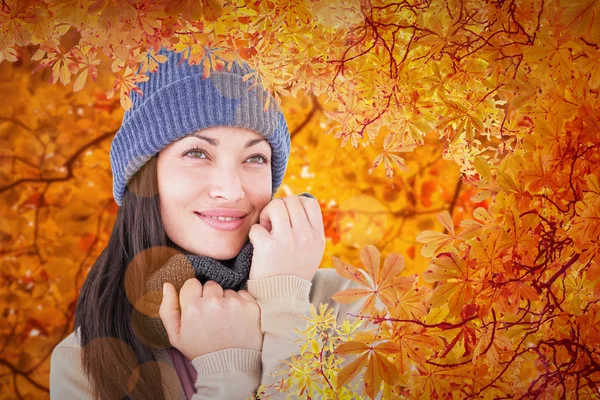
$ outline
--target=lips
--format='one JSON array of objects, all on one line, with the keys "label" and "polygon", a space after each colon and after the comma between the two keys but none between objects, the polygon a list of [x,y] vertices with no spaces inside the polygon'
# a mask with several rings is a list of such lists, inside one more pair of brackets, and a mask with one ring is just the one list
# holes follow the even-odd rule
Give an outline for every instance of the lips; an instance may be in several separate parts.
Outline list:
[{"label": "lips", "polygon": [[211,215],[200,213],[196,213],[199,215],[205,217],[210,217],[208,218],[215,217],[219,217],[228,218],[239,219],[244,217],[225,216]]},{"label": "lips", "polygon": [[218,208],[214,209],[210,209],[199,211],[194,211],[203,215],[208,216],[219,217],[217,216],[226,217],[230,217],[237,218],[246,216],[248,213],[241,210],[226,208]]},{"label": "lips", "polygon": [[217,230],[232,231],[237,229],[242,226],[242,225],[245,220],[245,216],[235,220],[227,221],[221,221],[217,219],[211,218],[212,217],[202,215],[201,213],[195,212],[195,215],[208,225]]}]

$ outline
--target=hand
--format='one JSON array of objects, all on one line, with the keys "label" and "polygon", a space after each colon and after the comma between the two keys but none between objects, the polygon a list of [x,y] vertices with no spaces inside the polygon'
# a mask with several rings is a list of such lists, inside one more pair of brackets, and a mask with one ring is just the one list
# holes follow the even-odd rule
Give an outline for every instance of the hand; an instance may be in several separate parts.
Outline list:
[{"label": "hand", "polygon": [[316,273],[324,253],[326,242],[324,232],[323,218],[318,200],[314,198],[293,195],[283,198],[273,198],[261,212],[259,218],[259,224],[254,224],[249,231],[249,238],[254,248],[249,279],[258,279],[280,275],[295,275],[307,280],[311,281]]},{"label": "hand", "polygon": [[167,282],[164,295],[160,306],[159,315],[167,332],[171,345],[177,349],[190,361],[199,356],[216,351],[229,348],[241,348],[262,351],[263,335],[260,324],[260,309],[258,303],[248,291],[244,290],[238,292],[229,289],[225,290],[215,281],[208,281],[203,286],[197,278],[192,278],[185,281],[180,291],[178,298],[175,286]]}]

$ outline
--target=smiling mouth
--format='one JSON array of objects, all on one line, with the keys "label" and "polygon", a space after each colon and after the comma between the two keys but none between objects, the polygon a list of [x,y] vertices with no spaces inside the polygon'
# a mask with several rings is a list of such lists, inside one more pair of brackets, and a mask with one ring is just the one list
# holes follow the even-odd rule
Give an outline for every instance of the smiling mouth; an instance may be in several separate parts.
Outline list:
[{"label": "smiling mouth", "polygon": [[233,231],[238,229],[242,226],[245,219],[247,215],[243,217],[230,220],[219,220],[218,218],[214,218],[195,212],[195,215],[199,217],[204,223],[210,226],[215,229],[229,231]]},{"label": "smiling mouth", "polygon": [[216,217],[203,214],[199,213],[196,213],[199,215],[203,217],[214,219],[220,221],[234,221],[243,219],[246,216],[242,217]]}]

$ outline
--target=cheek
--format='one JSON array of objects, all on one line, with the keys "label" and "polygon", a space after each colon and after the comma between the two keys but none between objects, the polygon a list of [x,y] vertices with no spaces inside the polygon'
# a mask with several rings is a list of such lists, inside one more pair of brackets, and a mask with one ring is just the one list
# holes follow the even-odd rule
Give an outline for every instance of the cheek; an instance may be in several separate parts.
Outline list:
[{"label": "cheek", "polygon": [[251,200],[255,213],[253,216],[253,223],[257,223],[261,212],[271,201],[271,191],[272,189],[271,180],[270,180],[264,184],[258,185],[254,185],[246,190],[246,194]]},{"label": "cheek", "polygon": [[198,179],[195,179],[188,173],[179,169],[170,168],[163,166],[157,170],[157,180],[159,195],[161,206],[161,212],[164,218],[172,217],[187,210],[186,204],[190,204],[190,201],[198,196],[193,192],[198,190]]},{"label": "cheek", "polygon": [[177,167],[175,162],[169,162],[170,160],[166,157],[160,161],[160,158],[157,166],[157,180],[160,197],[170,198],[168,197],[176,198],[185,193],[186,188],[191,188],[193,182],[199,182],[191,174],[192,171]]},{"label": "cheek", "polygon": [[187,191],[179,179],[168,179],[159,184],[159,195],[160,211],[165,231],[170,238],[177,243],[181,240],[180,236],[189,224],[191,214],[190,199],[194,198],[189,192],[189,184]]},{"label": "cheek", "polygon": [[243,184],[245,193],[248,198],[251,198],[253,203],[256,204],[263,202],[268,202],[271,196],[272,185],[272,181],[270,176],[248,176],[247,180]]},{"label": "cheek", "polygon": [[198,198],[198,183],[194,184],[192,180],[187,180],[180,176],[179,178],[173,178],[164,182],[163,184],[159,185],[159,195],[161,202],[164,207],[166,212],[170,214],[177,212],[181,213],[186,210],[189,204],[193,203],[193,200]]}]

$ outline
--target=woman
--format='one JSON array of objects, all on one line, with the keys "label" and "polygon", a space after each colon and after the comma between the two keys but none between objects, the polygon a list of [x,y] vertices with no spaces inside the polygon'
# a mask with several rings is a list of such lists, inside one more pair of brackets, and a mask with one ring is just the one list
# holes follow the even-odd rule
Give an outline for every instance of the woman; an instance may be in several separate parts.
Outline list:
[{"label": "woman", "polygon": [[298,331],[304,331],[311,304],[329,303],[341,322],[348,312],[358,313],[362,302],[342,307],[329,298],[335,292],[356,286],[330,269],[318,269],[326,243],[319,203],[310,194],[273,198],[284,177],[290,151],[290,135],[284,116],[274,100],[266,112],[263,107],[268,94],[263,87],[243,78],[253,70],[235,62],[229,71],[213,71],[208,79],[202,77],[203,65],[189,65],[180,54],[162,47],[159,52],[169,59],[140,86],[144,96],[132,95],[133,107],[124,114],[123,122],[113,141],[110,153],[115,200],[120,207],[109,242],[88,274],[77,303],[74,331],[55,348],[51,356],[50,397],[57,399],[240,399],[252,397],[260,384],[277,386],[278,378],[270,374],[287,369],[283,361],[299,354]]}]

